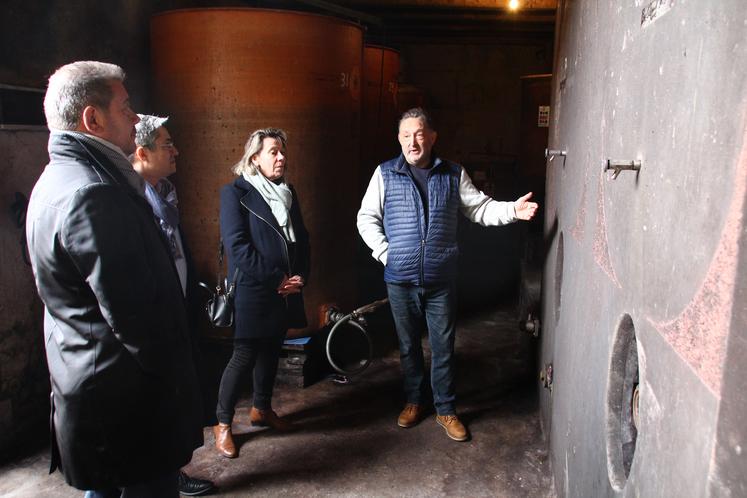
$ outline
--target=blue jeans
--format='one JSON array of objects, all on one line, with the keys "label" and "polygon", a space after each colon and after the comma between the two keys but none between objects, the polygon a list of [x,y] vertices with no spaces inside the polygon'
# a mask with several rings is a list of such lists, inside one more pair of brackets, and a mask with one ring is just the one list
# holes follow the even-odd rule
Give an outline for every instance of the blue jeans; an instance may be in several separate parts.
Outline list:
[{"label": "blue jeans", "polygon": [[99,490],[92,490],[86,491],[84,498],[179,498],[178,481],[178,470],[145,482],[133,485],[120,489],[115,488]]},{"label": "blue jeans", "polygon": [[388,298],[399,340],[401,365],[404,376],[404,388],[408,403],[422,405],[427,394],[427,388],[421,334],[427,328],[431,351],[431,385],[435,408],[438,415],[455,415],[455,397],[453,365],[456,313],[456,284],[448,284],[435,287],[426,287],[392,284],[387,283]]}]

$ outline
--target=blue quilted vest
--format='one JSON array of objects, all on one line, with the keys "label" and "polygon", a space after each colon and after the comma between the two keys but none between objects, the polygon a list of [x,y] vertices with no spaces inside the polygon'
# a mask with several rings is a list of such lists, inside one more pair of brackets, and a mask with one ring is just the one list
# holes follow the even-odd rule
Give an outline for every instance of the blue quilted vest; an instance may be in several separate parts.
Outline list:
[{"label": "blue quilted vest", "polygon": [[457,275],[458,246],[457,241],[457,216],[459,205],[459,186],[461,167],[448,161],[436,159],[428,180],[428,219],[426,224],[423,204],[419,191],[410,173],[404,157],[400,156],[381,165],[385,192],[384,201],[384,229],[389,243],[384,278],[387,283],[410,284],[424,286],[453,282]]}]

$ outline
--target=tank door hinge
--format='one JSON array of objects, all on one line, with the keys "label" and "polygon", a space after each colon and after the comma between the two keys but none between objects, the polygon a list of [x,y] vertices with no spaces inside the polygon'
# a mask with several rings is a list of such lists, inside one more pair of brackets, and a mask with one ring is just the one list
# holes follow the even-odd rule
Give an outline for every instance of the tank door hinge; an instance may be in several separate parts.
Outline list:
[{"label": "tank door hinge", "polygon": [[552,387],[553,381],[553,363],[547,363],[544,367],[539,374],[539,378],[540,382],[544,388],[552,392],[553,386]]}]

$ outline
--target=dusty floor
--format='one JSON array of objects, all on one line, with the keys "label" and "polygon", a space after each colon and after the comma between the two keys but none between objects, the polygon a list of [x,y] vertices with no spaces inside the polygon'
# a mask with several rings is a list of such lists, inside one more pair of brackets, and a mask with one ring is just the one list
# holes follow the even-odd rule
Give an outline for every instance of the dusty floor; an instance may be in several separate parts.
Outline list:
[{"label": "dusty floor", "polygon": [[[249,426],[246,398],[240,402],[233,428],[240,446],[240,457],[230,461],[214,452],[212,434],[206,430],[205,447],[198,449],[186,471],[197,477],[212,479],[220,488],[213,496],[315,497],[554,497],[546,447],[540,431],[531,339],[516,328],[515,315],[507,310],[476,313],[460,321],[457,337],[457,388],[460,414],[473,436],[467,443],[450,441],[431,415],[413,429],[401,429],[395,424],[402,402],[397,351],[377,360],[349,385],[338,385],[325,379],[305,389],[277,386],[274,409],[299,425],[300,430],[289,435]],[[67,486],[58,472],[49,476],[47,450],[0,468],[0,497],[80,497],[82,493]]]}]

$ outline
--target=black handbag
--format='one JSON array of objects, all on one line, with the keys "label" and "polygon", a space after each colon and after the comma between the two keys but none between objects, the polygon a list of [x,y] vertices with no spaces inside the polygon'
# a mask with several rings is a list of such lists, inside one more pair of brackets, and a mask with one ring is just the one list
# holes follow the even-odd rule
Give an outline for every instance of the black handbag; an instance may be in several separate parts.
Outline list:
[{"label": "black handbag", "polygon": [[206,289],[210,296],[206,303],[206,311],[208,319],[214,327],[232,327],[234,319],[234,303],[233,301],[236,281],[239,269],[235,269],[231,282],[229,283],[227,278],[222,276],[224,249],[222,238],[219,243],[218,260],[217,283],[214,292],[206,283],[200,282],[199,285]]}]

